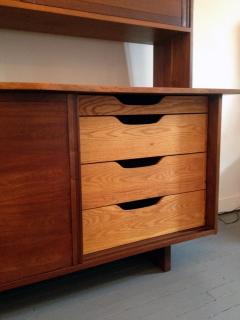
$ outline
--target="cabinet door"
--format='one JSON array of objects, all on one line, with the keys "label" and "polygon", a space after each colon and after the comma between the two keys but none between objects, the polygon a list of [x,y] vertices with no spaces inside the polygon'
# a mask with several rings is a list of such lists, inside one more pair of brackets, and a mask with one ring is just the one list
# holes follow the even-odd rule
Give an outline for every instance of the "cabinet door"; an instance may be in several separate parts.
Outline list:
[{"label": "cabinet door", "polygon": [[72,265],[73,256],[72,251],[72,238],[70,204],[70,189],[67,114],[66,97],[62,95],[54,95],[22,93],[14,94],[0,94],[0,225],[0,286],[13,281],[22,279],[39,274],[67,267]]},{"label": "cabinet door", "polygon": [[29,2],[44,5],[79,10],[89,12],[109,15],[135,19],[153,21],[167,24],[171,24],[181,26],[188,26],[190,2],[190,0],[68,0],[70,1],[62,0],[23,0],[23,2]]}]

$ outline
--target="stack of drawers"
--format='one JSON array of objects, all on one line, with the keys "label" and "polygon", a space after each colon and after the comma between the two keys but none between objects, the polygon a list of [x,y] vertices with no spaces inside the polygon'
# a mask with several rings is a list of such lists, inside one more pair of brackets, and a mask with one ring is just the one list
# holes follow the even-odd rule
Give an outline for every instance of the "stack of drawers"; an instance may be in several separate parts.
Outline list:
[{"label": "stack of drawers", "polygon": [[166,235],[206,225],[205,224],[206,159],[208,106],[207,97],[201,96],[181,96],[139,95],[113,95],[83,95],[79,97],[79,116],[81,163],[82,206],[83,232],[83,251],[85,255]]}]

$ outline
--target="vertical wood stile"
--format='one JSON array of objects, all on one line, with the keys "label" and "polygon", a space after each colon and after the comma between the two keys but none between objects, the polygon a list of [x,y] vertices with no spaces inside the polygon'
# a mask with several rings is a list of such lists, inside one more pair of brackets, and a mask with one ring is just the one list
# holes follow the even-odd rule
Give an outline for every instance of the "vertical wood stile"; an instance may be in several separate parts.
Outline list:
[{"label": "vertical wood stile", "polygon": [[221,123],[222,100],[222,96],[209,96],[209,104],[208,127],[208,132],[207,155],[207,179],[206,202],[206,222],[207,226],[213,229],[217,232],[217,218],[218,212],[219,178],[220,156]]},{"label": "vertical wood stile", "polygon": [[80,177],[79,140],[78,116],[77,95],[69,94],[67,99],[68,109],[68,119],[69,141],[70,170],[71,178],[71,202],[72,224],[73,252],[73,264],[76,265],[82,262],[82,237],[81,200],[81,181]]}]

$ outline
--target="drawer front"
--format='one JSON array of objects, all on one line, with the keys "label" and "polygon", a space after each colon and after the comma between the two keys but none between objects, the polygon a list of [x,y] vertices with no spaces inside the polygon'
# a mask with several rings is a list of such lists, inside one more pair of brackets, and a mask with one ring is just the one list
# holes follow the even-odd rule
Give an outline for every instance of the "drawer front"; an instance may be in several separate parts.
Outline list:
[{"label": "drawer front", "polygon": [[79,112],[80,116],[88,116],[121,115],[137,115],[160,114],[175,114],[204,113],[208,113],[208,100],[206,96],[171,96],[149,95],[122,95],[117,97],[113,96],[81,95],[79,98]]},{"label": "drawer front", "polygon": [[187,20],[189,6],[188,5],[189,0],[147,0],[133,0],[129,1],[123,0],[68,0],[70,1],[62,0],[22,0],[20,1],[50,6],[77,10],[114,16],[144,20],[154,21],[169,24],[187,26],[188,18]]},{"label": "drawer front", "polygon": [[168,156],[160,158],[147,158],[136,160],[90,164],[82,165],[81,169],[82,183],[82,203],[83,209],[95,208],[123,202],[138,200],[146,198],[181,193],[198,190],[205,189],[206,169],[206,153],[175,156]]},{"label": "drawer front", "polygon": [[136,209],[128,210],[133,205],[126,206],[122,208],[117,205],[109,206],[96,209],[83,210],[83,248],[84,254],[87,254],[131,243],[177,232],[197,227],[204,226],[205,222],[205,191],[197,191],[178,195],[164,196],[158,203],[145,207]]},{"label": "drawer front", "polygon": [[150,157],[178,154],[206,152],[207,114],[188,114],[186,115],[168,115],[160,116],[156,115],[146,116],[125,116],[115,117],[111,116],[95,117],[80,117],[80,133],[81,155],[81,163],[89,163]]}]

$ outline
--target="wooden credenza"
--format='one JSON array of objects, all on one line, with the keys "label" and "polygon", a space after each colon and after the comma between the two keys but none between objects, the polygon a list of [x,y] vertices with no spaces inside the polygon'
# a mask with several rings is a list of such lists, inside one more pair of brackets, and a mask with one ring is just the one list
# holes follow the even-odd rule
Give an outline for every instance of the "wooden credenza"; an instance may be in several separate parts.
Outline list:
[{"label": "wooden credenza", "polygon": [[0,237],[0,291],[83,269],[131,255],[155,250],[183,241],[215,233],[216,227],[221,97],[222,93],[237,93],[237,91],[222,91],[189,89],[145,88],[112,88],[27,84],[0,84]]},{"label": "wooden credenza", "polygon": [[0,28],[148,44],[152,44],[154,48],[153,88],[123,88],[51,84],[23,83],[0,83],[0,291],[55,277],[140,253],[149,252],[153,259],[166,271],[170,269],[171,245],[177,243],[216,233],[217,224],[219,158],[221,111],[221,99],[223,94],[239,94],[240,90],[221,90],[191,89],[192,65],[192,13],[193,5],[191,0],[43,0],[2,0],[0,4]]}]

